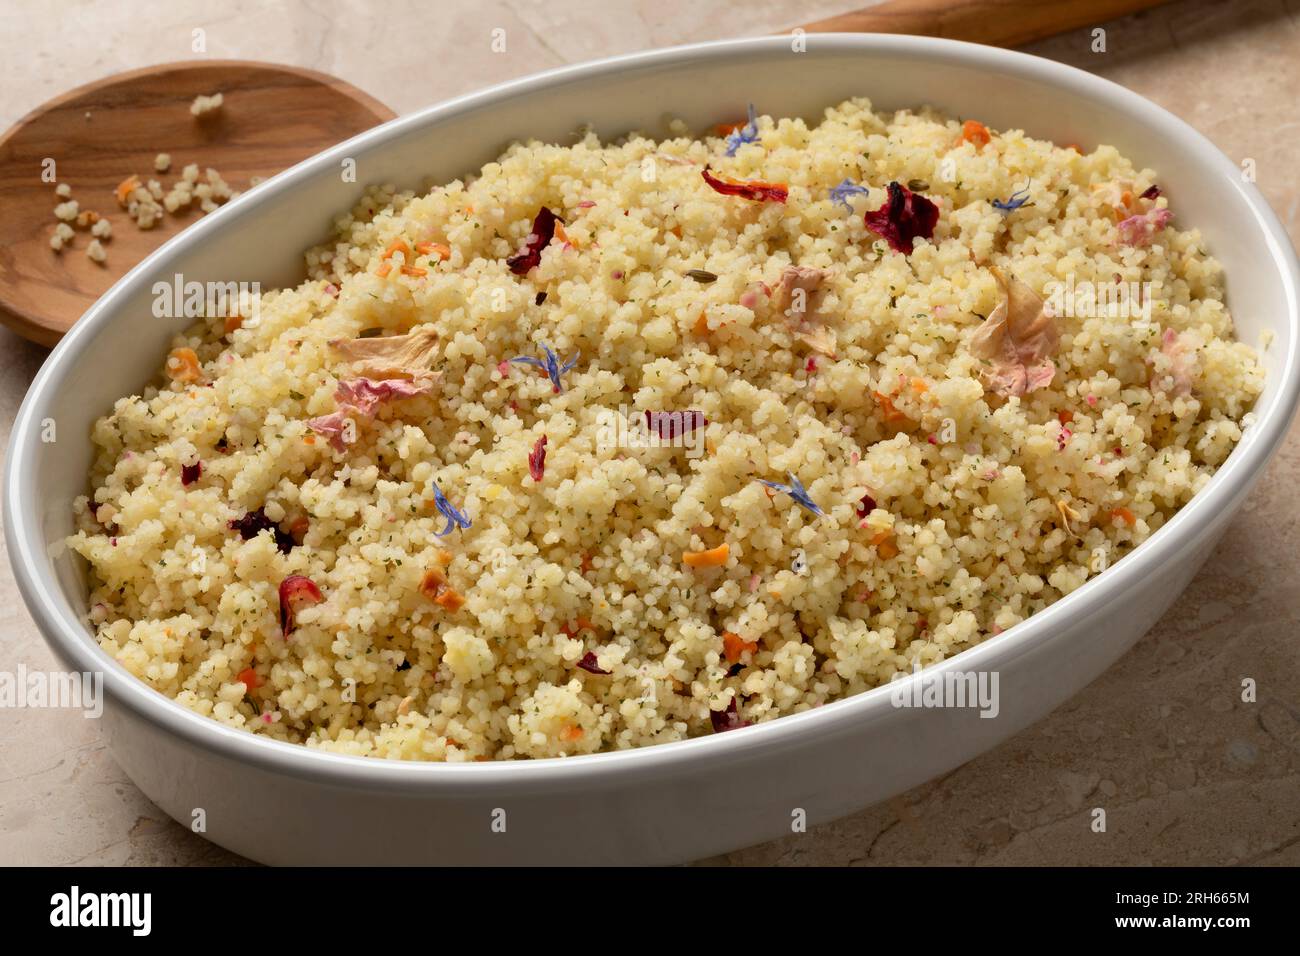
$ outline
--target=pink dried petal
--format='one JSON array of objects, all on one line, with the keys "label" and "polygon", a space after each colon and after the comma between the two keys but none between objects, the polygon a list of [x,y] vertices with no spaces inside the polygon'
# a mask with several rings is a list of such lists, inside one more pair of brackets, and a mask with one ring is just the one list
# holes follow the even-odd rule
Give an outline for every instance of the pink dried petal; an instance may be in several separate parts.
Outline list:
[{"label": "pink dried petal", "polygon": [[310,579],[301,575],[290,575],[280,583],[278,590],[282,635],[287,639],[295,625],[296,614],[303,607],[321,603],[324,599],[319,587]]},{"label": "pink dried petal", "polygon": [[390,379],[376,380],[364,378],[339,380],[334,395],[340,407],[349,406],[365,417],[372,417],[382,403],[427,394],[432,386],[432,381],[428,379],[421,381],[402,379]]},{"label": "pink dried petal", "polygon": [[344,451],[348,443],[347,438],[347,425],[350,420],[350,416],[347,409],[341,409],[327,415],[309,419],[306,423],[310,430],[327,438],[331,446],[337,451]]},{"label": "pink dried petal", "polygon": [[970,338],[971,353],[992,363],[985,375],[986,386],[992,391],[1005,397],[1019,396],[1050,385],[1055,373],[1055,365],[1047,356],[1054,354],[1059,344],[1059,334],[1054,319],[1045,311],[1042,299],[1031,289],[1013,276],[1009,278],[999,269],[992,267],[991,271],[1006,296]]},{"label": "pink dried petal", "polygon": [[1165,207],[1151,210],[1144,214],[1131,216],[1119,222],[1117,228],[1120,244],[1138,248],[1146,247],[1152,242],[1156,233],[1165,228],[1173,218],[1171,211]]}]

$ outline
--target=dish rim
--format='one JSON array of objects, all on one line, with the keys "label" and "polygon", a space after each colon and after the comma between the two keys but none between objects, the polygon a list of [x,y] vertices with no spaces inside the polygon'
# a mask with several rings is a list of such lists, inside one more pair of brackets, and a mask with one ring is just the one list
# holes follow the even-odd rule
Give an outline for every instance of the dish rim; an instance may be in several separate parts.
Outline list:
[{"label": "dish rim", "polygon": [[[297,187],[315,173],[362,148],[375,150],[423,125],[463,113],[487,109],[523,91],[534,92],[622,70],[745,57],[790,43],[786,35],[705,42],[623,55],[545,71],[454,98],[392,120],[307,159],[188,228],[147,257],[100,298],[54,349],[31,384],[14,422],[5,465],[4,525],[14,575],[27,608],[53,651],[80,671],[103,671],[105,696],[155,727],[215,755],[267,771],[335,785],[387,790],[480,789],[520,784],[566,786],[616,775],[669,773],[702,763],[715,765],[797,746],[810,737],[847,732],[851,726],[884,720],[892,713],[889,684],[731,733],[572,757],[451,763],[344,755],[262,737],[196,713],[138,680],[100,648],[82,621],[60,610],[59,584],[47,561],[38,505],[43,501],[36,479],[36,434],[52,397],[84,364],[93,335],[155,270],[155,264],[204,243],[210,230],[234,221],[261,201]],[[1140,584],[1146,575],[1177,556],[1263,468],[1285,436],[1300,397],[1300,267],[1287,233],[1258,191],[1240,182],[1239,169],[1199,132],[1173,114],[1120,85],[1078,69],[1024,53],[935,38],[884,34],[813,34],[806,49],[871,54],[891,53],[936,59],[1073,91],[1096,102],[1109,102],[1149,126],[1153,134],[1195,152],[1198,165],[1223,173],[1263,234],[1282,285],[1291,337],[1280,367],[1278,393],[1204,487],[1163,526],[1119,562],[1013,628],[921,671],[927,675],[953,670],[996,670],[1053,638],[1073,619],[1090,617]]]}]

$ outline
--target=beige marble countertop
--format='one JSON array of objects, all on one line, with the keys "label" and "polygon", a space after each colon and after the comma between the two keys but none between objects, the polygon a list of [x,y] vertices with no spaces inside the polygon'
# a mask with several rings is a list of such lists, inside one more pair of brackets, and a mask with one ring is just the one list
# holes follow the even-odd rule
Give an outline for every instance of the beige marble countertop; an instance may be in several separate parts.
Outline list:
[{"label": "beige marble countertop", "polygon": [[[1105,675],[1052,715],[993,751],[890,802],[795,836],[707,861],[718,864],[1300,864],[1300,586],[1296,573],[1300,528],[1300,432],[1296,430],[1202,571],[1160,623]],[[49,97],[111,72],[190,57],[192,30],[206,30],[207,56],[268,60],[315,68],[346,79],[402,112],[495,82],[566,63],[675,43],[773,31],[852,8],[854,1],[752,0],[746,4],[655,0],[452,0],[442,3],[285,0],[275,4],[178,0],[143,12],[130,0],[62,3],[53,17],[47,0],[7,0],[0,10],[0,58],[9,67],[0,91],[0,126],[6,126]],[[1107,53],[1093,53],[1084,29],[1036,45],[1029,50],[1116,80],[1188,120],[1235,160],[1255,159],[1260,187],[1295,238],[1300,235],[1300,117],[1300,29],[1294,3],[1186,1],[1107,25]],[[240,859],[173,823],[134,787],[108,756],[97,723],[68,710],[0,710],[0,862],[14,864],[220,864]],[[17,594],[6,556],[0,553],[0,670],[56,666]],[[15,411],[46,352],[0,329],[0,436],[6,444]],[[1258,680],[1259,703],[1242,705],[1237,694],[1244,676]],[[1091,832],[1089,809],[1107,808],[1108,832]],[[489,46],[494,28],[507,30],[507,54],[493,54]]]}]

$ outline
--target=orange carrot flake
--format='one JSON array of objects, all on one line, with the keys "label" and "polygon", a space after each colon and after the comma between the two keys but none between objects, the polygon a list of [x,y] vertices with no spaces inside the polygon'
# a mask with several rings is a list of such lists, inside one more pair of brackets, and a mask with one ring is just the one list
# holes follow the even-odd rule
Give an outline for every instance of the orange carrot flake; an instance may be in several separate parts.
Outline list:
[{"label": "orange carrot flake", "polygon": [[405,260],[410,260],[411,256],[411,251],[409,245],[401,238],[395,240],[387,246],[381,258],[385,260],[389,259],[397,252],[402,252]]},{"label": "orange carrot flake", "polygon": [[421,579],[419,590],[428,598],[436,600],[448,583],[447,576],[439,566],[425,571]]},{"label": "orange carrot flake", "polygon": [[115,197],[119,205],[126,206],[130,195],[135,189],[140,188],[141,184],[139,177],[136,175],[131,175],[120,183],[115,189]]},{"label": "orange carrot flake", "polygon": [[1111,510],[1110,514],[1113,518],[1117,518],[1125,523],[1128,527],[1133,527],[1137,524],[1137,519],[1134,513],[1126,507],[1118,507]]},{"label": "orange carrot flake", "polygon": [[422,242],[416,244],[415,248],[417,253],[424,255],[434,255],[440,260],[444,261],[450,258],[451,252],[450,247],[442,243],[430,242]]},{"label": "orange carrot flake", "polygon": [[196,354],[193,349],[182,347],[172,351],[166,361],[166,367],[167,373],[172,380],[178,382],[196,382],[202,379],[201,367]]},{"label": "orange carrot flake", "polygon": [[724,632],[722,636],[725,657],[729,663],[736,663],[740,661],[744,652],[755,653],[758,649],[758,642],[747,642],[733,632]]},{"label": "orange carrot flake", "polygon": [[448,587],[434,599],[434,603],[450,611],[458,611],[466,602],[466,598],[453,588]]},{"label": "orange carrot flake", "polygon": [[683,560],[686,565],[693,568],[701,568],[723,566],[729,558],[729,544],[724,543],[712,549],[696,552],[687,551],[683,553]]},{"label": "orange carrot flake", "polygon": [[987,127],[979,121],[973,120],[966,120],[962,126],[961,141],[973,143],[977,151],[990,142],[991,138]]},{"label": "orange carrot flake", "polygon": [[876,391],[874,395],[881,407],[886,422],[893,423],[910,421],[904,413],[897,409],[893,402],[892,397],[883,393]]}]

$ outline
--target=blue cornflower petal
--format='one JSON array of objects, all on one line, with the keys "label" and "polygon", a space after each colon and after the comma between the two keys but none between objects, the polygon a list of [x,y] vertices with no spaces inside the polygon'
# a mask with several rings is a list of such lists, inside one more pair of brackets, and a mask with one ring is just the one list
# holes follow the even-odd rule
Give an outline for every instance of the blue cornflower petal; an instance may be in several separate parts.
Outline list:
[{"label": "blue cornflower petal", "polygon": [[1013,193],[1006,202],[996,199],[992,201],[991,205],[995,208],[1004,213],[1008,213],[1024,206],[1028,200],[1029,196],[1029,186],[1026,187]]},{"label": "blue cornflower petal", "polygon": [[748,121],[743,128],[732,133],[726,138],[726,147],[725,156],[734,157],[739,148],[743,145],[759,141],[756,112],[752,102],[747,109]]},{"label": "blue cornflower petal", "polygon": [[445,536],[457,527],[464,529],[471,527],[471,521],[467,514],[452,506],[435,482],[433,488],[435,504],[438,509],[447,519],[447,524],[442,532],[434,532],[439,537]]},{"label": "blue cornflower petal", "polygon": [[820,508],[810,497],[801,482],[793,473],[789,473],[790,484],[786,485],[776,482],[759,479],[760,483],[779,491],[790,495],[794,501],[817,516],[823,516],[824,512]]},{"label": "blue cornflower petal", "polygon": [[865,195],[869,193],[870,189],[853,183],[846,177],[843,181],[829,191],[830,199],[835,203],[842,206],[851,213],[853,209],[848,197],[855,195]]},{"label": "blue cornflower petal", "polygon": [[575,353],[574,357],[561,366],[555,352],[543,342],[542,346],[545,356],[544,360],[526,356],[515,357],[509,361],[514,362],[528,364],[545,370],[552,384],[554,392],[559,393],[563,391],[560,376],[573,368],[579,359],[579,354]]}]

